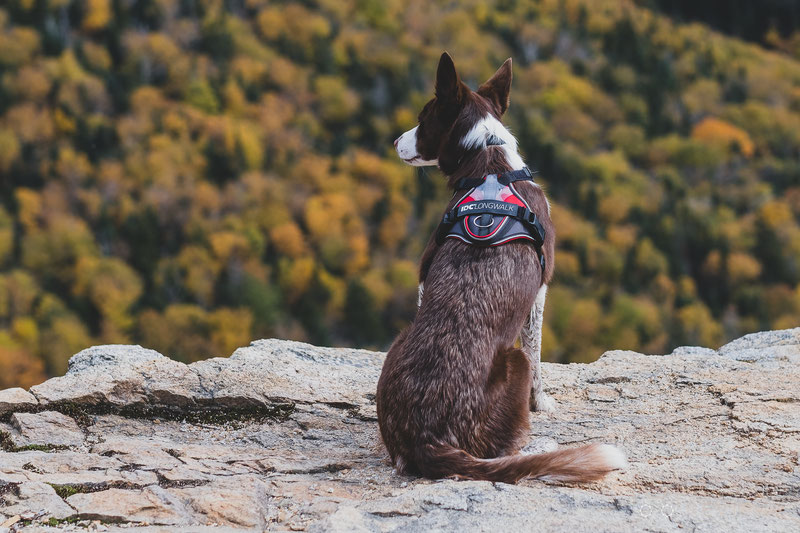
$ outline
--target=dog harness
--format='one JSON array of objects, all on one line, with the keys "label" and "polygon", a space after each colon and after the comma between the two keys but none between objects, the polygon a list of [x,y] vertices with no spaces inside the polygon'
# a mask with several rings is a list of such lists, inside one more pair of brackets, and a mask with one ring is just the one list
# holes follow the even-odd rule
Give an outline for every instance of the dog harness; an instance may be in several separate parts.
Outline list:
[{"label": "dog harness", "polygon": [[514,187],[514,182],[523,181],[534,181],[531,171],[526,167],[520,170],[507,172],[499,175],[490,174],[482,178],[463,178],[456,183],[456,190],[469,189],[449,212],[445,214],[438,228],[436,240],[440,245],[448,238],[458,239],[470,245],[485,246],[498,246],[516,240],[526,240],[532,242],[536,248],[543,270],[545,265],[545,259],[541,248],[544,242],[545,230],[527,203],[518,193]]}]

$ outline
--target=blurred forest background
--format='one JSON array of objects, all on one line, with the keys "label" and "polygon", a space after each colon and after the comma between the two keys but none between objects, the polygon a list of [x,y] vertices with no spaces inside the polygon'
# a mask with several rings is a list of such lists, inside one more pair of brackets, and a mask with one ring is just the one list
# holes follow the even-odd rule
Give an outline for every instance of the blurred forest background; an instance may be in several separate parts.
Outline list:
[{"label": "blurred forest background", "polygon": [[680,344],[713,346],[750,331],[800,325],[800,40],[798,3],[784,0],[474,0],[459,2],[424,0],[5,0],[0,11],[0,387],[31,384],[64,371],[69,355],[95,343],[140,343],[183,361],[225,355],[254,338],[276,336],[326,344],[384,348],[416,312],[416,263],[449,195],[436,169],[414,170],[397,160],[391,140],[414,124],[421,105],[431,96],[437,58],[448,49],[466,81],[475,87],[511,55],[515,68],[508,123],[551,198],[558,237],[556,272],[545,315],[544,356],[549,361],[590,361],[611,347],[663,354]]}]

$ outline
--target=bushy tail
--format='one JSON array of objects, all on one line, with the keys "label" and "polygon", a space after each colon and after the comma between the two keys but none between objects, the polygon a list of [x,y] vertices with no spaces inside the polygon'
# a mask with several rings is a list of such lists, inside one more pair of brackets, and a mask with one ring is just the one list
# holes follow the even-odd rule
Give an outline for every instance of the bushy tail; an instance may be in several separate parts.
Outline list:
[{"label": "bushy tail", "polygon": [[463,479],[495,481],[513,483],[527,477],[573,482],[587,482],[599,479],[614,470],[624,469],[628,464],[623,452],[614,446],[601,444],[594,444],[534,455],[515,455],[489,459],[478,458],[449,445],[427,445],[421,454],[420,465],[423,475],[435,478],[448,477],[455,477]]}]

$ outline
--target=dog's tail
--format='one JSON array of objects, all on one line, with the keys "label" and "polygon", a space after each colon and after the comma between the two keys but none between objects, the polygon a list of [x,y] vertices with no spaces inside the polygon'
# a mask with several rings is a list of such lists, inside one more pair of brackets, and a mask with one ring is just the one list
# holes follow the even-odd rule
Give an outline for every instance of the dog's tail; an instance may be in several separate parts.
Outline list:
[{"label": "dog's tail", "polygon": [[618,448],[610,445],[594,444],[573,448],[567,448],[537,455],[514,455],[488,459],[477,458],[464,451],[446,444],[429,445],[423,447],[419,456],[419,465],[424,475],[431,478],[453,477],[464,479],[514,483],[524,478],[529,477],[570,482],[587,482],[600,479],[611,471],[623,469],[627,466],[627,461],[623,452]]}]

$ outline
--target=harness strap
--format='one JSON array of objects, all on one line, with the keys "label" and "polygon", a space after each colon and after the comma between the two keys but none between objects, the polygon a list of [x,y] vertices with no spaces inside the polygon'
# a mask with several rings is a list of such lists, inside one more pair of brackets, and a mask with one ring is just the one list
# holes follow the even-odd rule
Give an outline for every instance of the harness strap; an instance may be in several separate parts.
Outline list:
[{"label": "harness strap", "polygon": [[531,232],[535,244],[538,248],[544,243],[545,231],[537,216],[526,207],[499,201],[476,201],[462,204],[455,207],[445,214],[437,232],[437,242],[441,243],[457,220],[466,216],[478,216],[484,214],[488,214],[513,217],[523,222]]},{"label": "harness strap", "polygon": [[[510,171],[504,173],[498,176],[497,181],[500,184],[506,186],[513,182],[522,181],[534,181],[533,172],[527,167],[523,167],[522,169]],[[484,177],[478,178],[463,178],[457,181],[455,185],[456,190],[473,188],[481,185],[484,181]]]}]

